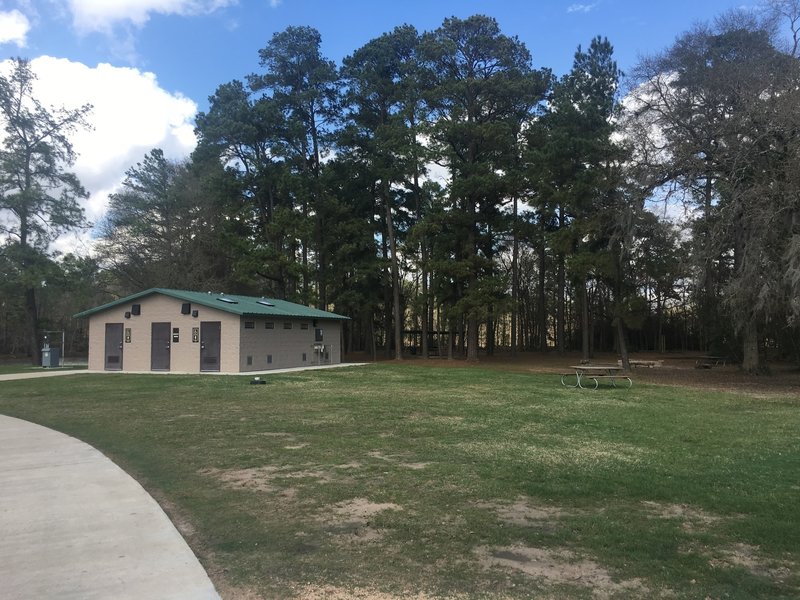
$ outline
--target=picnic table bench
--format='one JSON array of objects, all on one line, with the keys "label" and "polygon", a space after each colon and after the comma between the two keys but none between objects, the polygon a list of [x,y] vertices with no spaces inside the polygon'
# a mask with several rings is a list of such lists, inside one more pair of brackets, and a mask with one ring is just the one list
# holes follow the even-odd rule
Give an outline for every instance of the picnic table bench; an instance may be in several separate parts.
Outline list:
[{"label": "picnic table bench", "polygon": [[[574,365],[569,367],[575,371],[561,374],[561,384],[565,387],[571,387],[585,389],[590,389],[583,384],[588,380],[593,381],[594,385],[592,389],[598,389],[600,380],[606,380],[610,382],[613,387],[617,387],[616,382],[618,380],[627,381],[629,389],[632,385],[632,381],[629,375],[623,372],[622,367],[617,365]],[[570,377],[575,377],[576,384],[572,385],[569,381]]]}]

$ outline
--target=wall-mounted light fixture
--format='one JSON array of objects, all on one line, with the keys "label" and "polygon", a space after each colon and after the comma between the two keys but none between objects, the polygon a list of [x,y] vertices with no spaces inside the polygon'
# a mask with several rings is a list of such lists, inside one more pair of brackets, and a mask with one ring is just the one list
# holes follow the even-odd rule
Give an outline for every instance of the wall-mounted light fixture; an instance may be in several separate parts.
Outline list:
[{"label": "wall-mounted light fixture", "polygon": [[191,312],[192,317],[197,318],[199,314],[199,311],[195,309],[196,310],[192,310],[192,314]]},{"label": "wall-mounted light fixture", "polygon": [[131,317],[131,312],[127,311],[124,314],[124,318],[126,319],[130,319]]}]

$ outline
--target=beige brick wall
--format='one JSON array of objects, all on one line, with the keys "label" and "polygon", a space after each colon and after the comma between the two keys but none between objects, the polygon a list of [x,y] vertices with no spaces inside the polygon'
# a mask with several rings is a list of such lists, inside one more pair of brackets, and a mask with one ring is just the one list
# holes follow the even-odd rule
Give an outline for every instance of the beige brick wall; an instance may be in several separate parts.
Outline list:
[{"label": "beige brick wall", "polygon": [[141,305],[141,314],[126,319],[124,315],[132,309],[130,304],[121,305],[90,317],[89,328],[89,369],[103,370],[105,359],[105,323],[122,323],[124,329],[130,328],[130,343],[123,343],[123,370],[130,372],[150,372],[152,322],[169,322],[171,328],[179,328],[179,341],[170,343],[170,370],[182,372],[200,372],[200,343],[192,341],[192,328],[199,328],[202,321],[221,321],[221,354],[220,371],[225,372],[237,372],[239,363],[238,340],[239,316],[199,305],[192,305],[192,309],[198,311],[198,317],[181,314],[182,301],[162,295],[152,295],[135,301]]},{"label": "beige brick wall", "polygon": [[[256,318],[240,318],[232,314],[198,305],[192,305],[192,310],[198,310],[198,317],[180,314],[182,301],[162,295],[153,295],[134,301],[141,305],[141,314],[127,319],[123,315],[132,308],[130,304],[120,305],[89,317],[89,370],[103,370],[105,359],[105,323],[120,323],[131,330],[131,342],[123,344],[123,370],[129,372],[150,372],[152,322],[169,322],[172,328],[179,328],[179,342],[170,344],[170,370],[178,372],[200,372],[200,344],[192,341],[192,327],[200,327],[201,322],[221,321],[221,344],[220,371],[230,373],[341,363],[341,321],[317,319],[317,328],[323,329],[323,343],[330,357],[326,360],[314,351],[315,327],[312,319]],[[244,328],[247,321],[254,321],[254,329]],[[266,322],[274,323],[274,329],[266,329]],[[284,329],[284,323],[292,323],[292,329]],[[271,355],[271,365],[266,358]],[[303,323],[307,324],[307,329],[302,328]],[[250,356],[252,364],[247,365]]]}]

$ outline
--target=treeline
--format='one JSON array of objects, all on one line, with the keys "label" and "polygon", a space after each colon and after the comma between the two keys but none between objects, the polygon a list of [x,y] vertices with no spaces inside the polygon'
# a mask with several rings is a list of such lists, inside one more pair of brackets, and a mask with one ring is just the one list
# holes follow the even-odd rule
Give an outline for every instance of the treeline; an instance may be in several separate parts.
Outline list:
[{"label": "treeline", "polygon": [[[322,56],[320,33],[310,27],[291,27],[275,35],[259,53],[260,71],[220,86],[196,121],[199,146],[188,161],[176,165],[155,149],[130,170],[102,225],[92,289],[122,294],[150,287],[207,289],[284,298],[348,315],[344,350],[378,354],[461,355],[471,359],[498,351],[582,349],[587,358],[595,351],[615,350],[627,361],[628,350],[701,350],[740,359],[747,371],[762,371],[768,358],[800,359],[800,224],[799,137],[798,2],[773,2],[770,14],[733,13],[682,35],[664,53],[642,60],[631,73],[625,94],[611,44],[600,36],[576,51],[571,71],[558,79],[547,69],[534,68],[529,51],[519,39],[504,34],[491,17],[450,18],[434,31],[420,33],[406,24],[367,43],[338,65]],[[657,217],[652,207],[677,201],[685,208],[685,226]],[[789,45],[776,33],[790,23]]]}]

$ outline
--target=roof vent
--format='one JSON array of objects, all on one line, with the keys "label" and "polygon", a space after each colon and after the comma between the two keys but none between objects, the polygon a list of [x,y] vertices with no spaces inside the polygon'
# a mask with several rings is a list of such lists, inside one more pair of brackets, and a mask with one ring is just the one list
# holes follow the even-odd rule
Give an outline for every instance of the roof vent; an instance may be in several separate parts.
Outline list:
[{"label": "roof vent", "polygon": [[238,301],[234,299],[225,297],[218,297],[217,300],[230,304],[238,304]]},{"label": "roof vent", "polygon": [[259,304],[269,307],[273,307],[276,306],[272,303],[262,299],[263,300],[257,300],[256,302]]}]

